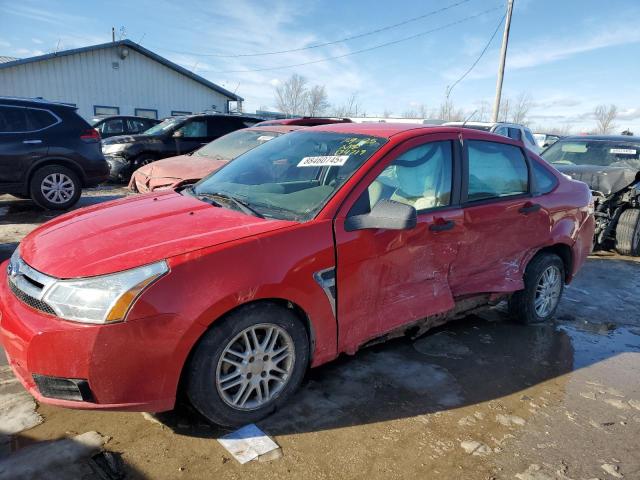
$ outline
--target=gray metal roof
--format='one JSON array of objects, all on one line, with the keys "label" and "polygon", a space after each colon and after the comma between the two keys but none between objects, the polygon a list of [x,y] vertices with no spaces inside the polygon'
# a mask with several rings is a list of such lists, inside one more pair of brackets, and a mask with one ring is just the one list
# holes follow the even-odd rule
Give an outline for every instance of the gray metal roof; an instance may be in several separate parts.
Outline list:
[{"label": "gray metal roof", "polygon": [[0,57],[10,59],[4,62],[0,61],[0,69],[8,68],[16,66],[47,60],[58,57],[70,55],[119,46],[125,46],[162,64],[169,68],[190,78],[195,81],[224,95],[236,101],[243,101],[243,98],[206,79],[155,53],[130,40],[126,39],[120,41],[112,42],[73,49],[32,57],[21,59],[15,59],[11,57]]},{"label": "gray metal roof", "polygon": [[0,64],[1,64],[14,61],[19,60],[19,59],[15,57],[5,56],[0,56]]}]

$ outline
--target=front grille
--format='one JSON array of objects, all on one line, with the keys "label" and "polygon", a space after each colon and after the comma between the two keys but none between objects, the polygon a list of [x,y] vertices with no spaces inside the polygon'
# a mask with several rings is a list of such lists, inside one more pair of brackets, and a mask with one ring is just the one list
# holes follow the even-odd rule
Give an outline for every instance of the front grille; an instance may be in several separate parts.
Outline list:
[{"label": "front grille", "polygon": [[51,307],[46,303],[31,296],[16,287],[16,285],[9,279],[8,282],[10,289],[13,293],[18,299],[32,308],[55,316],[55,313]]}]

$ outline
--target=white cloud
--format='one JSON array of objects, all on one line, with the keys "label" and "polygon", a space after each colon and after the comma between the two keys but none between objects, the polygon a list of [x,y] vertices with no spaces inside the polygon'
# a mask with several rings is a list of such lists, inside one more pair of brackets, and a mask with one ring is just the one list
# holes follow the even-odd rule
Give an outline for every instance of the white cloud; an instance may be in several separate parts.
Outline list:
[{"label": "white cloud", "polygon": [[2,12],[40,22],[58,25],[68,25],[69,23],[80,22],[86,22],[86,18],[76,15],[61,13],[58,8],[45,9],[16,4],[17,3],[8,3],[0,5],[0,11]]},{"label": "white cloud", "polygon": [[44,43],[41,39],[37,38],[31,38],[31,41],[36,44],[42,44]]},{"label": "white cloud", "polygon": [[[309,84],[321,84],[326,86],[330,103],[341,104],[351,93],[362,90],[372,81],[349,57],[293,68],[263,71],[246,71],[311,62],[350,52],[345,45],[333,45],[322,49],[310,49],[274,55],[224,58],[217,56],[200,56],[183,53],[171,53],[158,48],[158,53],[189,69],[197,62],[196,73],[232,91],[237,88],[237,93],[245,98],[245,107],[248,112],[262,105],[274,106],[274,87],[295,72],[307,78]],[[300,8],[299,4],[285,1],[258,3],[241,0],[227,3],[224,9],[205,5],[195,18],[192,32],[199,32],[197,44],[203,46],[199,53],[211,53],[227,55],[254,53],[296,49],[328,40],[306,29],[300,29],[298,19],[313,7]],[[148,48],[156,50],[150,39]],[[210,28],[212,23],[216,25],[215,29]],[[268,18],[268,28],[264,22]],[[243,72],[233,73],[236,69]]]},{"label": "white cloud", "polygon": [[11,43],[7,41],[0,39],[0,47],[2,47],[7,48],[11,46]]}]

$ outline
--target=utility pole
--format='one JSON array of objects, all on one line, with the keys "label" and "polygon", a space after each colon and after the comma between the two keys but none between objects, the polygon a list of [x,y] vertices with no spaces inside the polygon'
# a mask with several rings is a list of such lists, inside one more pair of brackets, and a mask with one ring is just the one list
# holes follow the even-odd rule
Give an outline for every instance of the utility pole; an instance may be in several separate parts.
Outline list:
[{"label": "utility pole", "polygon": [[501,96],[504,73],[509,35],[514,0],[508,0],[507,7],[507,12],[505,22],[505,26],[502,43],[496,90],[495,100],[493,110],[492,121],[497,123],[500,108]]},{"label": "utility pole", "polygon": [[115,43],[115,27],[112,27],[112,42]]}]

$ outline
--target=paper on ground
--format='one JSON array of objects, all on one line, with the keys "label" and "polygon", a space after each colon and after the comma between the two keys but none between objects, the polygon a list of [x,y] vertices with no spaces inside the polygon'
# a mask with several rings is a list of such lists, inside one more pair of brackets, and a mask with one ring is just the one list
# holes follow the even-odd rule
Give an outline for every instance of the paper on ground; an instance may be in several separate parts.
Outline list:
[{"label": "paper on ground", "polygon": [[262,455],[279,448],[277,444],[254,424],[250,424],[218,439],[219,443],[232,454],[237,461],[241,464],[246,463]]}]

